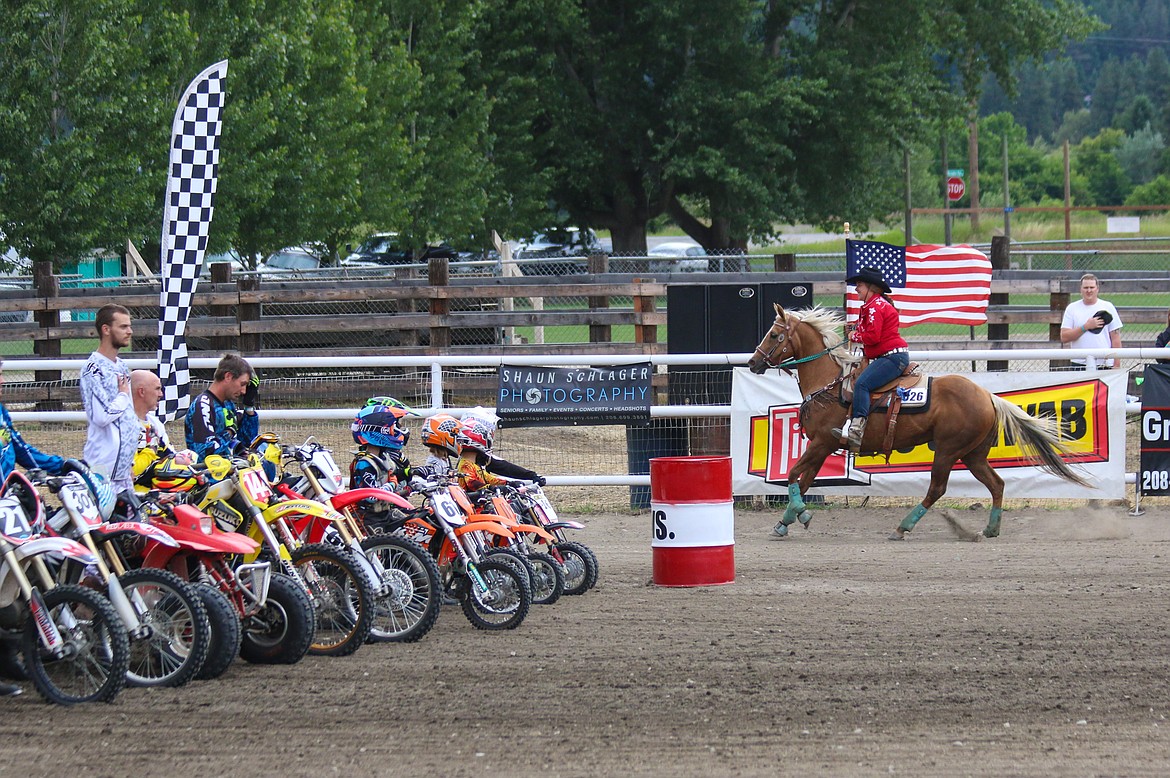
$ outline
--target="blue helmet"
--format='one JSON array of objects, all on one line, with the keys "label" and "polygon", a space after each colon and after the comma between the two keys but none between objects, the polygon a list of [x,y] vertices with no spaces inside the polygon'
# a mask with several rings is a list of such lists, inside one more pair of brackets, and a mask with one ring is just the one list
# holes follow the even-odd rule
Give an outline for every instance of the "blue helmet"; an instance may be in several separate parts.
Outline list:
[{"label": "blue helmet", "polygon": [[368,405],[360,410],[350,426],[354,441],[362,445],[372,445],[381,448],[396,451],[400,450],[405,446],[409,432],[399,425],[398,421],[406,415],[408,411],[397,407],[377,405]]}]

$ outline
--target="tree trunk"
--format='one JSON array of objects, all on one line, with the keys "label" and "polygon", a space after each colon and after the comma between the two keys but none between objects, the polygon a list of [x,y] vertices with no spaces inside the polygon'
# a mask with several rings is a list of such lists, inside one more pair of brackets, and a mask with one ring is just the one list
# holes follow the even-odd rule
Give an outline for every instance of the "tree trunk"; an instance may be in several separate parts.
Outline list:
[{"label": "tree trunk", "polygon": [[969,156],[969,176],[970,184],[968,188],[970,199],[970,206],[973,210],[971,216],[972,241],[977,240],[980,229],[980,216],[978,210],[980,202],[979,175],[978,130],[978,115],[972,114],[973,118],[969,120],[968,152]]}]

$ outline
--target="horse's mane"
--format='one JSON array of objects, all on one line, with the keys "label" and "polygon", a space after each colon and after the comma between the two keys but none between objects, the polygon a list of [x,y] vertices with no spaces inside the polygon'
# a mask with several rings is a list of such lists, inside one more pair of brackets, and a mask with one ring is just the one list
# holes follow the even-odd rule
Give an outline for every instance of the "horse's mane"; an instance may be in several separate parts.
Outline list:
[{"label": "horse's mane", "polygon": [[840,362],[855,362],[859,360],[858,356],[851,353],[841,333],[846,319],[834,309],[824,308],[818,305],[808,309],[794,310],[786,310],[785,313],[813,327],[821,336],[827,349],[831,349],[831,355]]}]

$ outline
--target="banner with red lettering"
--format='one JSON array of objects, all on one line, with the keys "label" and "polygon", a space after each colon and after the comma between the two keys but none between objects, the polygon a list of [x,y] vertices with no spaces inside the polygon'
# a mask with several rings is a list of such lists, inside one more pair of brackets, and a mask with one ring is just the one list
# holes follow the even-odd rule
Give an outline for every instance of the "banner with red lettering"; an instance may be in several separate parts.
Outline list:
[{"label": "banner with red lettering", "polygon": [[[1121,499],[1125,497],[1125,412],[1127,373],[1117,370],[1086,372],[1038,373],[981,373],[976,376],[979,385],[1016,404],[1033,416],[1056,416],[1074,453],[1066,458],[1097,488],[1083,488],[1022,462],[1020,449],[1001,435],[988,460],[1005,481],[1005,498],[1082,498]],[[792,377],[773,371],[761,376],[739,367],[734,372],[732,391],[731,447],[733,463],[733,490],[736,495],[786,494],[789,469],[803,453],[807,443],[799,424],[800,389]],[[812,492],[824,494],[921,497],[928,488],[934,453],[928,444],[905,450],[894,450],[887,465],[885,456],[860,456],[839,451],[824,461]],[[989,498],[988,491],[960,463],[952,472],[946,495],[950,497]],[[874,414],[870,424],[881,423],[883,417]]]}]

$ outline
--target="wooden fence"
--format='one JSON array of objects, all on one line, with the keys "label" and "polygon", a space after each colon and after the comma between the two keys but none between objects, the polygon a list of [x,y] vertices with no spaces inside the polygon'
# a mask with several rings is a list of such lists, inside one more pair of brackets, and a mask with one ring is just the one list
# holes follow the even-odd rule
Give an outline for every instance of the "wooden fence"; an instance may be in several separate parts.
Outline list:
[{"label": "wooden fence", "polygon": [[[346,279],[341,277],[278,281],[251,276],[231,278],[228,266],[218,264],[210,282],[201,282],[187,330],[192,355],[212,356],[230,349],[250,355],[285,356],[304,354],[373,354],[496,353],[505,348],[514,353],[661,353],[667,350],[657,328],[666,326],[665,282],[606,272],[605,257],[591,258],[589,275],[467,278],[449,276],[446,260],[432,260],[427,278]],[[96,345],[91,313],[105,303],[120,303],[133,311],[135,331],[133,355],[152,357],[157,346],[159,282],[150,280],[109,287],[62,289],[57,277],[39,264],[32,289],[0,291],[0,315],[31,312],[30,321],[0,322],[0,342],[31,341],[35,357],[85,356]],[[1056,278],[1047,272],[998,269],[994,278],[986,339],[979,342],[995,349],[1035,348],[1059,343],[1060,320],[1065,306],[1079,294],[1079,272]],[[840,299],[845,289],[840,273],[812,273],[784,270],[771,273],[678,274],[668,282],[691,284],[789,282],[810,285],[815,296]],[[588,342],[507,344],[501,342],[498,334],[511,327],[588,327]],[[1140,278],[1101,273],[1106,298],[1129,294],[1170,295],[1170,272],[1146,273]],[[1124,323],[1166,325],[1166,306],[1119,307]],[[931,340],[914,337],[914,347],[935,350],[968,348],[971,340]],[[1011,297],[1047,295],[1048,307],[1012,305]],[[506,304],[553,296],[565,301],[556,308]],[[993,246],[993,265],[1009,267],[1003,243]],[[459,333],[489,333],[478,343],[460,343]],[[1153,338],[1139,334],[1125,346],[1148,346]],[[1012,333],[1012,325],[1030,324],[1031,338]],[[777,255],[776,268],[793,267],[789,255]],[[1048,338],[1036,337],[1036,324],[1048,325]],[[614,339],[614,328],[623,325],[623,340]],[[336,313],[346,306],[361,310],[351,313]],[[68,310],[73,320],[61,320]],[[273,349],[274,340],[286,344]]]}]

